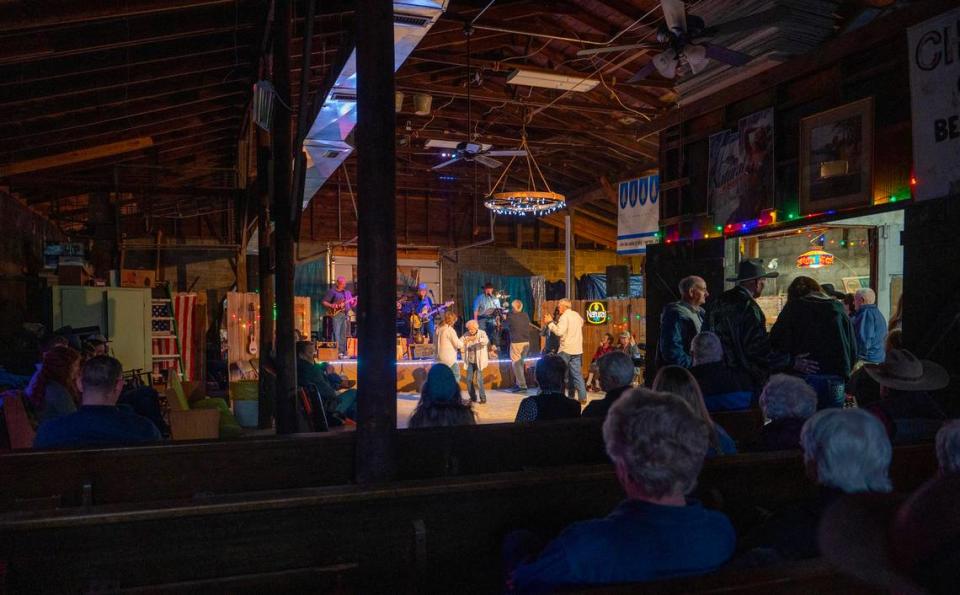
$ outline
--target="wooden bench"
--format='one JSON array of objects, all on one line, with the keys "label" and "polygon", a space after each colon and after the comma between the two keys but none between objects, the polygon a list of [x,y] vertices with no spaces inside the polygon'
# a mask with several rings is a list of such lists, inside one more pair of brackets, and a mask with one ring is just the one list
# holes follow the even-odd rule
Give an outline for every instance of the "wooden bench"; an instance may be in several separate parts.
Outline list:
[{"label": "wooden bench", "polygon": [[[499,589],[499,552],[504,534],[521,526],[552,535],[574,521],[606,515],[623,497],[610,464],[604,464],[399,482],[378,486],[339,486],[204,497],[147,504],[141,503],[16,512],[0,515],[0,560],[8,563],[12,585],[74,592],[103,582],[128,587],[197,581],[231,580],[240,576],[357,564],[359,577],[376,585],[439,586],[450,590],[468,584],[483,592]],[[815,488],[804,480],[798,453],[774,453],[713,459],[706,464],[697,492],[713,497],[731,517],[740,532],[739,512],[749,505],[775,507],[812,494]],[[895,448],[893,476],[897,490],[912,490],[935,471],[933,448],[929,445]]]}]

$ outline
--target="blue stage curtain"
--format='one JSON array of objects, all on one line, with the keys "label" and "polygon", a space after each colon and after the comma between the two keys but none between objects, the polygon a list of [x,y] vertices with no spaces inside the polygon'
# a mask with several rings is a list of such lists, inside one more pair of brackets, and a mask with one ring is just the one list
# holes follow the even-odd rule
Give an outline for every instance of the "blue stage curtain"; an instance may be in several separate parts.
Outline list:
[{"label": "blue stage curtain", "polygon": [[[584,300],[590,300],[607,299],[607,292],[606,275],[601,273],[591,273],[583,276],[577,281],[578,297]],[[643,275],[630,275],[629,280],[628,298],[638,298],[643,297]]]},{"label": "blue stage curtain", "polygon": [[297,265],[295,269],[295,296],[309,296],[311,305],[311,330],[315,332],[322,332],[322,314],[324,310],[321,301],[328,288],[329,283],[327,279],[327,268],[324,258]]},{"label": "blue stage curtain", "polygon": [[[523,303],[524,311],[531,315],[531,321],[535,312],[531,283],[531,277],[525,276],[507,276],[497,275],[475,271],[461,271],[464,304],[462,310],[465,321],[473,318],[473,303],[475,299],[483,290],[483,285],[487,282],[493,283],[497,293],[509,294],[509,302],[517,298]],[[510,304],[501,304],[506,308]]]}]

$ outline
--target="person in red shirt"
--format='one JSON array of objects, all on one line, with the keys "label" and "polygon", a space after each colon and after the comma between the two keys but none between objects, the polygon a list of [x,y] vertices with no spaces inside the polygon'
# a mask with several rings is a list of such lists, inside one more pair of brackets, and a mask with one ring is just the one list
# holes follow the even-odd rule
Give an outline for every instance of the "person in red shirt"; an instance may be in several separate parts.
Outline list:
[{"label": "person in red shirt", "polygon": [[587,382],[587,389],[596,392],[602,391],[598,384],[599,378],[599,371],[597,362],[602,356],[614,350],[614,344],[615,340],[612,334],[607,333],[602,337],[600,345],[597,348],[591,360]]}]

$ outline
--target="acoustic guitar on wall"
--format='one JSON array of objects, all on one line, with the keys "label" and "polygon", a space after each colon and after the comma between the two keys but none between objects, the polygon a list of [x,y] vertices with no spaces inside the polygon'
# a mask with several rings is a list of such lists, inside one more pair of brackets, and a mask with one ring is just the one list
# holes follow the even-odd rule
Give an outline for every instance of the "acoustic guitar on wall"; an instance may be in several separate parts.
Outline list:
[{"label": "acoustic guitar on wall", "polygon": [[249,330],[248,337],[248,352],[252,355],[257,355],[258,351],[258,344],[255,330],[256,318],[256,314],[253,303],[248,303],[248,326]]}]

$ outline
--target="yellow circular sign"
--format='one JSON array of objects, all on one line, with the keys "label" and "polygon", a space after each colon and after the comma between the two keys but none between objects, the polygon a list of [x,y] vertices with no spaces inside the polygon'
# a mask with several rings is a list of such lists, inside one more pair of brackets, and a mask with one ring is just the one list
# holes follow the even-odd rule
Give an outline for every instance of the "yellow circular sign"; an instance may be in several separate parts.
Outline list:
[{"label": "yellow circular sign", "polygon": [[606,324],[607,320],[607,314],[604,303],[597,301],[591,303],[587,306],[586,313],[586,319],[588,323],[596,325]]}]

